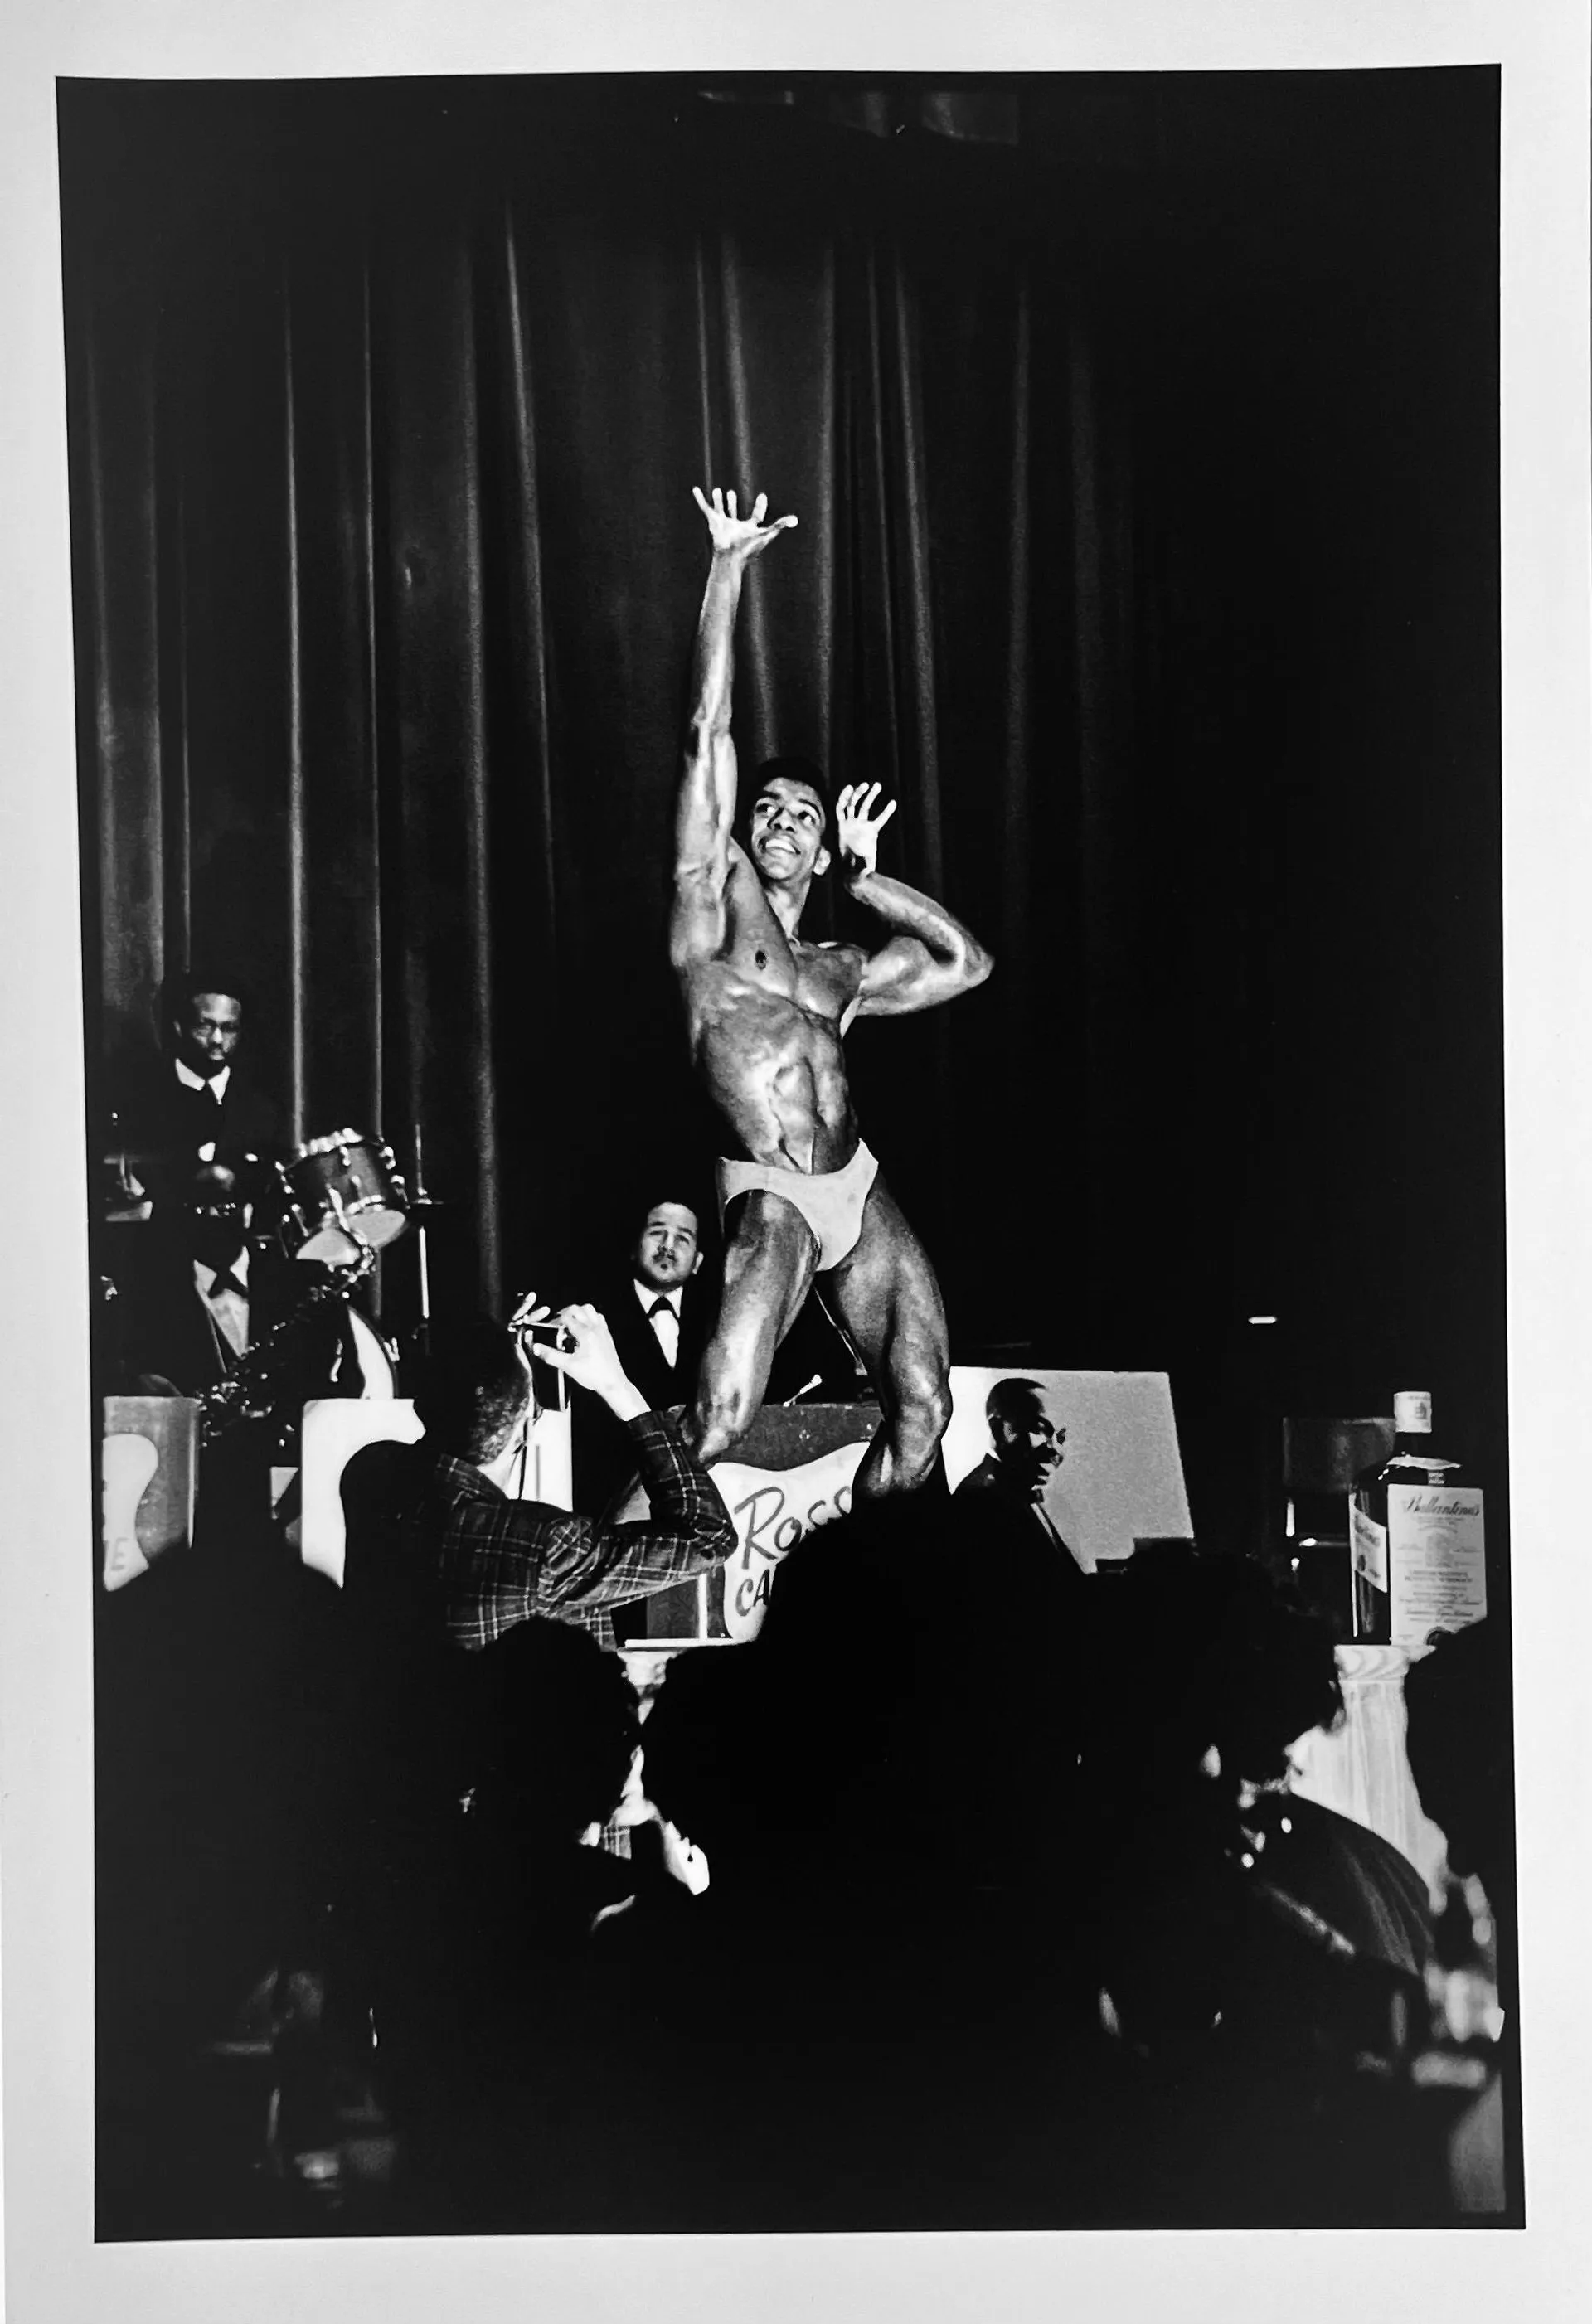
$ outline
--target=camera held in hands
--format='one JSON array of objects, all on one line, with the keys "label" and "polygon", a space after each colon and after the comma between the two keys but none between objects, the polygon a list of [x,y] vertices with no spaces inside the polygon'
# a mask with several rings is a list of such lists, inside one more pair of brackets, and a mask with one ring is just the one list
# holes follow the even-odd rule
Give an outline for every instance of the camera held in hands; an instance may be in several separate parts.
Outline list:
[{"label": "camera held in hands", "polygon": [[518,1326],[518,1335],[523,1343],[529,1343],[529,1352],[536,1354],[538,1342],[566,1351],[573,1350],[575,1344],[573,1334],[566,1327],[552,1320]]}]

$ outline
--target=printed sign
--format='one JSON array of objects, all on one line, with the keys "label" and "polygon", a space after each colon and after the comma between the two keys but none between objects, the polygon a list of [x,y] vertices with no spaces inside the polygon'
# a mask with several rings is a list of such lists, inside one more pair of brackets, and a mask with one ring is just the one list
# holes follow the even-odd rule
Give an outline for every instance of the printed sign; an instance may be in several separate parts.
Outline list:
[{"label": "printed sign", "polygon": [[766,1613],[775,1573],[784,1559],[806,1535],[848,1511],[854,1476],[867,1448],[865,1442],[854,1440],[785,1471],[759,1470],[732,1462],[717,1463],[710,1473],[734,1521],[738,1548],[725,1564],[722,1580],[724,1628],[729,1637],[741,1643],[757,1635]]},{"label": "printed sign", "polygon": [[1458,1630],[1486,1616],[1484,1497],[1480,1489],[1423,1484],[1388,1487],[1388,1531],[1392,1580],[1390,1618],[1392,1642],[1403,1646],[1421,1646],[1433,1630]]},{"label": "printed sign", "polygon": [[[746,1641],[760,1629],[777,1572],[792,1550],[812,1531],[848,1513],[855,1475],[880,1418],[876,1405],[763,1407],[732,1460],[713,1464],[710,1475],[733,1520],[737,1547],[722,1568],[652,1594],[645,1602],[643,1635],[649,1638],[726,1643]],[[649,1504],[639,1481],[609,1514],[611,1522],[634,1522],[645,1517]]]}]

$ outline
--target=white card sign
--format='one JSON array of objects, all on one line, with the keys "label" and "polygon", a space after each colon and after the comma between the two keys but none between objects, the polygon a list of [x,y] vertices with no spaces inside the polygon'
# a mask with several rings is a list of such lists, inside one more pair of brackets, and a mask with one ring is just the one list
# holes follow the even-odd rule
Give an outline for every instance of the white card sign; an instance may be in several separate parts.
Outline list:
[{"label": "white card sign", "polygon": [[1168,1379],[1160,1372],[1073,1371],[1015,1366],[951,1368],[952,1416],[942,1450],[952,1491],[992,1451],[986,1404],[990,1389],[1002,1381],[1024,1379],[1036,1385],[1044,1414],[1065,1437],[1063,1461],[1046,1485],[1042,1506],[1083,1571],[1131,1554],[1137,1537],[1192,1537],[1192,1531]]}]

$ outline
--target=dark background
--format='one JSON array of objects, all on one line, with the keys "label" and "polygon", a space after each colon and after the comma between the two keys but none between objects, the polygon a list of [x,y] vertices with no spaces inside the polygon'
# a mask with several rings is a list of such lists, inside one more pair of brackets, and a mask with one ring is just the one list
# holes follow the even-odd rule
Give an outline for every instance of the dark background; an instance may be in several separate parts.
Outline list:
[{"label": "dark background", "polygon": [[[249,984],[259,1065],[305,1134],[380,1127],[450,1204],[432,1272],[445,1305],[565,1280],[664,1176],[704,1185],[714,1138],[690,1088],[664,945],[670,792],[704,548],[693,484],[761,487],[802,526],[756,568],[743,612],[737,728],[743,761],[796,751],[898,797],[885,866],[943,897],[997,954],[990,984],[935,1016],[859,1028],[850,1045],[863,1128],[941,1269],[957,1360],[1170,1370],[1199,1529],[1252,1531],[1276,1415],[1387,1411],[1394,1386],[1432,1388],[1440,1443],[1505,1479],[1497,420],[1497,74],[1463,71],[1045,77],[934,92],[908,82],[719,86],[648,78],[239,86],[63,84],[60,108],[92,1101],[115,1055],[156,1039],[159,979],[193,957]],[[402,1246],[385,1264],[388,1314],[402,1323],[413,1266]]]}]

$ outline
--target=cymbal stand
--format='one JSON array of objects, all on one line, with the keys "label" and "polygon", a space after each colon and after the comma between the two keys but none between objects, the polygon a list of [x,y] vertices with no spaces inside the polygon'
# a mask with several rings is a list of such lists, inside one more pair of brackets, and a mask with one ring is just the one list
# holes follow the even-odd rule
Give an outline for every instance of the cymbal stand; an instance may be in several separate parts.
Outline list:
[{"label": "cymbal stand", "polygon": [[422,1134],[418,1121],[413,1130],[414,1165],[411,1206],[417,1239],[419,1318],[412,1336],[415,1346],[423,1352],[428,1351],[431,1314],[428,1256],[428,1231],[426,1214],[433,1205],[424,1185],[422,1165]]}]

